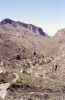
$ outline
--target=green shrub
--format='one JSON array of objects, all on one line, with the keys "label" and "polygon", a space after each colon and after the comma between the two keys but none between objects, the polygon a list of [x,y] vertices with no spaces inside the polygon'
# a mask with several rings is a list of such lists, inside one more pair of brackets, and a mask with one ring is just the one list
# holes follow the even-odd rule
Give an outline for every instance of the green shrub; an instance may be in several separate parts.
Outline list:
[{"label": "green shrub", "polygon": [[22,64],[23,69],[26,69],[30,68],[30,64],[27,62],[28,63]]},{"label": "green shrub", "polygon": [[24,64],[22,64],[23,69],[22,73],[28,74],[27,71],[27,69],[31,67],[29,63],[28,62]]}]

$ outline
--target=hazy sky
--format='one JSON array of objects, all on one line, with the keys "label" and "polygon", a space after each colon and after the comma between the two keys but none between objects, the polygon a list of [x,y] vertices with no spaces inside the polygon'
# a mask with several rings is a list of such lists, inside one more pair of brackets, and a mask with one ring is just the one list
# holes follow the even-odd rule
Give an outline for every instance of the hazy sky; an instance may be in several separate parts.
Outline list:
[{"label": "hazy sky", "polygon": [[65,0],[0,0],[0,20],[4,19],[5,18],[10,18],[14,20],[19,20],[23,22],[30,23],[31,23],[38,26],[42,27],[44,31],[48,33],[50,35],[51,35],[55,34],[58,29],[65,28]]}]

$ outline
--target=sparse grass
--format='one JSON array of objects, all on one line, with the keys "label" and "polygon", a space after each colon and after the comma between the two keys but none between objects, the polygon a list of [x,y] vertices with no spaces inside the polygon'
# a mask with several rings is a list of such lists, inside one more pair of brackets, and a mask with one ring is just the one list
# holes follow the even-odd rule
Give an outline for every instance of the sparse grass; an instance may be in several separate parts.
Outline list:
[{"label": "sparse grass", "polygon": [[45,61],[41,60],[43,61],[38,64],[41,65],[45,64]]},{"label": "sparse grass", "polygon": [[22,64],[23,69],[26,69],[31,67],[29,63],[27,62],[28,63]]},{"label": "sparse grass", "polygon": [[49,88],[57,90],[61,90],[61,85],[62,87],[64,83],[65,84],[65,83],[61,82],[62,81],[53,80],[55,81],[48,79],[43,79],[42,77],[38,77],[38,78],[32,75],[28,75],[24,73],[25,74],[21,73],[23,74],[20,74],[20,77],[18,81],[21,82],[28,84],[30,84],[37,87],[38,85],[44,87],[45,86]]},{"label": "sparse grass", "polygon": [[62,93],[65,93],[65,85],[60,87],[62,88],[61,89]]},{"label": "sparse grass", "polygon": [[22,65],[23,70],[22,73],[28,74],[27,71],[27,69],[31,67],[29,63],[28,62],[23,64]]},{"label": "sparse grass", "polygon": [[39,63],[39,65],[48,64],[52,62],[52,60],[50,59],[45,60],[47,61],[43,60]]},{"label": "sparse grass", "polygon": [[58,80],[56,75],[51,75],[50,78],[54,80]]},{"label": "sparse grass", "polygon": [[47,100],[49,99],[49,95],[48,94],[44,94],[44,99]]}]

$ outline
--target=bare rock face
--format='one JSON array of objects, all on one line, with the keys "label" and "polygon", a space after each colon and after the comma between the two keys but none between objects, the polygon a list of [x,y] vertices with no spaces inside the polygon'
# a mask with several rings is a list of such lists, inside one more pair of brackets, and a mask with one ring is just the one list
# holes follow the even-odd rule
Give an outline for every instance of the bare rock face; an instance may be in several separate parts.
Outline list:
[{"label": "bare rock face", "polygon": [[5,19],[1,21],[0,24],[1,25],[8,24],[12,24],[14,26],[18,24],[20,26],[28,29],[35,33],[37,33],[44,36],[48,35],[44,32],[43,32],[42,28],[36,26],[31,24],[28,24],[17,21],[17,22],[10,19]]},{"label": "bare rock face", "polygon": [[43,32],[42,28],[36,26],[31,24],[27,24],[19,22],[18,23],[18,24],[24,27],[29,29],[35,33],[39,33],[41,35],[46,36],[46,34],[47,33]]},{"label": "bare rock face", "polygon": [[2,20],[0,24],[2,25],[7,24],[7,23],[12,24],[14,21],[10,19],[5,19],[3,20]]}]

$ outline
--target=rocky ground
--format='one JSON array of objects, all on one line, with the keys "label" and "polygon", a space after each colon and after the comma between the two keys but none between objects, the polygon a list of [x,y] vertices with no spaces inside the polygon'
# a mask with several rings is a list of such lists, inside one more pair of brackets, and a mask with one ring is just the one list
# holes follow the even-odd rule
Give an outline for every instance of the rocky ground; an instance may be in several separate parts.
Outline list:
[{"label": "rocky ground", "polygon": [[59,30],[54,37],[50,37],[40,28],[31,24],[27,24],[17,21],[18,22],[8,19],[4,19],[4,20],[0,22],[0,100],[65,100],[65,29]]}]

